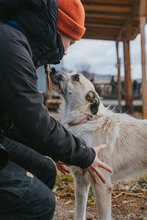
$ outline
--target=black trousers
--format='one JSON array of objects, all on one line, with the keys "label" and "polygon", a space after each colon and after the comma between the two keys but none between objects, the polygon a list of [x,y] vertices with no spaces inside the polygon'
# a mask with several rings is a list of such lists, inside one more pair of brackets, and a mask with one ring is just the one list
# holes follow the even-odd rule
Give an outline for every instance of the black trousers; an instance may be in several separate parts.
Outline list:
[{"label": "black trousers", "polygon": [[[4,137],[2,145],[7,149],[9,156],[9,160],[5,167],[0,170],[0,220],[23,220],[21,219],[30,220],[52,220],[55,208],[55,198],[51,190],[55,184],[56,174],[56,169],[54,163],[49,159],[44,157],[44,156],[30,148],[20,143]],[[27,171],[31,172],[34,176],[33,178],[26,174]]]}]

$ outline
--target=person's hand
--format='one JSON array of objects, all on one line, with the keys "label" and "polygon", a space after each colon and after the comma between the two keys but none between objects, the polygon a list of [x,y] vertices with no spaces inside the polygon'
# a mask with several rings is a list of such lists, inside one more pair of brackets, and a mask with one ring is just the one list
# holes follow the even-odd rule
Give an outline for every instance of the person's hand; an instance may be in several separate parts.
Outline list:
[{"label": "person's hand", "polygon": [[87,171],[88,171],[91,177],[95,184],[96,183],[98,182],[97,175],[100,178],[103,183],[106,183],[106,180],[99,168],[100,167],[106,170],[111,173],[112,173],[112,169],[107,165],[99,160],[97,155],[99,151],[103,150],[105,147],[105,145],[102,145],[94,147],[94,149],[96,153],[96,154],[95,158],[93,162],[88,168],[84,169],[83,169],[82,173],[83,177]]},{"label": "person's hand", "polygon": [[66,167],[67,166],[71,166],[60,161],[59,161],[57,162],[56,163],[57,169],[64,174],[69,174],[69,172]]}]

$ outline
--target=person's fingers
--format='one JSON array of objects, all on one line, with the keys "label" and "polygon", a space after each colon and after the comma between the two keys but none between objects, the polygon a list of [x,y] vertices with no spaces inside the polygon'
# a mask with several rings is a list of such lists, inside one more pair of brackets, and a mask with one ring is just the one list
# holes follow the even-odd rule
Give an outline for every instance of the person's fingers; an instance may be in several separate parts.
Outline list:
[{"label": "person's fingers", "polygon": [[[112,171],[111,167],[110,167],[104,163],[99,160],[98,165],[100,167],[106,170],[111,173],[112,173]],[[95,147],[94,148],[97,154],[99,151],[106,149],[105,148],[106,146],[107,145],[103,144]]]},{"label": "person's fingers", "polygon": [[101,172],[100,170],[96,169],[95,168],[95,172],[97,175],[105,185],[106,182],[106,179],[105,178]]},{"label": "person's fingers", "polygon": [[65,168],[65,166],[60,163],[58,163],[57,166],[58,169],[64,174],[68,173],[69,175],[69,171]]},{"label": "person's fingers", "polygon": [[108,171],[108,172],[112,173],[112,169],[107,165],[104,163],[100,161],[98,162],[98,166]]},{"label": "person's fingers", "polygon": [[101,172],[101,171],[97,169],[94,167],[90,168],[88,168],[83,170],[82,173],[83,177],[87,171],[88,171],[94,183],[97,183],[98,182],[97,175],[105,185],[106,182],[106,179],[105,178]]},{"label": "person's fingers", "polygon": [[63,162],[59,161],[59,163],[66,166],[71,166]]},{"label": "person's fingers", "polygon": [[64,174],[65,174],[64,170],[60,167],[58,166],[57,165],[57,169]]},{"label": "person's fingers", "polygon": [[69,174],[70,172],[66,169],[65,168],[65,172]]},{"label": "person's fingers", "polygon": [[60,172],[65,175],[66,173],[64,170],[60,169],[59,170]]},{"label": "person's fingers", "polygon": [[69,171],[65,169],[62,169],[65,174],[67,174],[68,173],[69,175]]},{"label": "person's fingers", "polygon": [[62,167],[62,171],[63,170],[67,173],[69,173],[69,171],[64,167]]},{"label": "person's fingers", "polygon": [[95,175],[94,171],[93,171],[90,169],[88,169],[88,171],[94,183],[97,183],[98,181]]}]

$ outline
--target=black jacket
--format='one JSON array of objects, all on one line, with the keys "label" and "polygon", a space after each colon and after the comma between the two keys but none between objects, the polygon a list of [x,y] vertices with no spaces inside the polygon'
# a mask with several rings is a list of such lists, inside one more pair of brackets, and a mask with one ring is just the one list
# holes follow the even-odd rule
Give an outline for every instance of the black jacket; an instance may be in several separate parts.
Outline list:
[{"label": "black jacket", "polygon": [[[0,0],[0,18],[2,22],[0,22],[0,118],[0,126],[2,130],[9,124],[9,120],[11,120],[24,139],[28,142],[31,147],[43,154],[49,156],[56,161],[60,160],[68,164],[76,165],[82,168],[88,167],[93,161],[95,156],[95,152],[92,148],[88,148],[84,142],[70,133],[59,123],[49,116],[48,110],[43,104],[43,100],[42,95],[39,94],[36,70],[38,66],[49,63],[58,63],[63,55],[63,46],[60,37],[57,33],[56,23],[57,19],[57,2],[54,0],[4,0]],[[17,25],[10,24],[9,21],[15,21]],[[9,118],[6,121],[5,118]]]}]

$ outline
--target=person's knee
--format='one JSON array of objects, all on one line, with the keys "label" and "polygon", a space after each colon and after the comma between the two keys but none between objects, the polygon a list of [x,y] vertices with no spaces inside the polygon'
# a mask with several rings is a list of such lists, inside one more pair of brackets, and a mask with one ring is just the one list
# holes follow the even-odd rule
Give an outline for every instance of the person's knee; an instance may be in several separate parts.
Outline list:
[{"label": "person's knee", "polygon": [[52,219],[54,214],[56,202],[55,197],[52,191],[40,181],[36,178],[34,178],[28,190],[25,194],[22,199],[22,204],[20,212],[21,214],[21,211],[25,212],[25,219],[50,220]]},{"label": "person's knee", "polygon": [[38,201],[35,207],[34,205],[33,212],[34,213],[36,213],[36,219],[40,220],[44,219],[42,220],[51,220],[53,217],[55,209],[56,203],[55,197],[53,193],[49,188],[44,185],[43,187],[40,187],[40,192],[38,196],[39,205],[38,203]]},{"label": "person's knee", "polygon": [[56,202],[55,197],[53,193],[49,193],[48,196],[48,198],[45,203],[43,213],[43,218],[40,218],[46,220],[52,219],[55,211]]},{"label": "person's knee", "polygon": [[56,167],[53,162],[49,159],[47,158],[46,157],[43,165],[44,166],[43,169],[44,176],[43,181],[47,186],[51,189],[54,187],[56,179],[57,172],[56,171]]},{"label": "person's knee", "polygon": [[[30,175],[27,175],[26,170],[10,161],[8,161],[8,163],[5,168],[1,170],[1,175],[3,180],[9,184],[7,185],[11,185],[11,188],[4,185],[4,190],[2,186],[0,189],[1,193],[0,200],[0,216],[1,214],[5,215],[9,213],[14,214],[14,217],[17,216],[23,219],[27,219],[32,220],[34,219],[39,220],[52,220],[55,209],[55,198],[53,192],[44,183],[34,176]],[[55,169],[55,168],[52,164],[52,168]],[[51,186],[51,183],[53,180],[49,182]],[[56,170],[52,170],[52,172],[54,171]],[[15,172],[15,177],[14,175]]]}]

